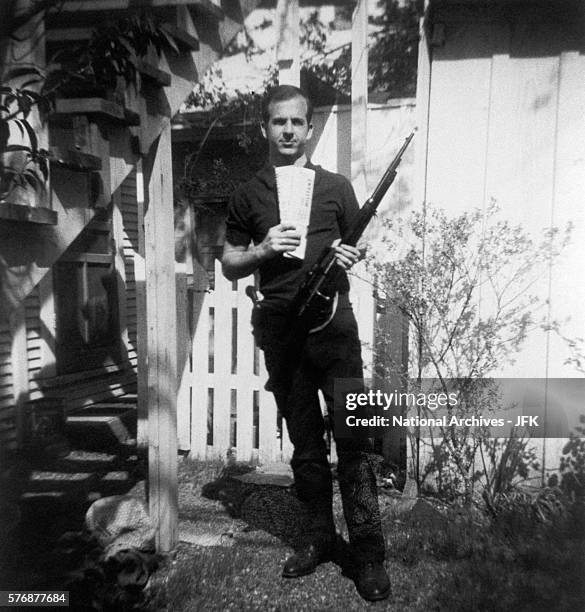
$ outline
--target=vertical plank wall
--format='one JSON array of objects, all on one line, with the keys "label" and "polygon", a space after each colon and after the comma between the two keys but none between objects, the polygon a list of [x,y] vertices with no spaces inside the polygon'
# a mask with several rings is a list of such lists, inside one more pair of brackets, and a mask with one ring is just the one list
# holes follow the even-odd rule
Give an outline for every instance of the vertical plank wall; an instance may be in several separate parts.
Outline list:
[{"label": "vertical plank wall", "polygon": [[138,242],[139,238],[136,173],[135,168],[121,184],[120,205],[123,223],[123,251],[125,275],[125,300],[126,308],[125,319],[127,338],[127,357],[135,370],[137,365],[137,291],[135,265],[135,260],[139,250]]},{"label": "vertical plank wall", "polygon": [[[544,378],[582,376],[582,372],[566,362],[571,353],[568,344],[558,334],[544,329],[544,325],[558,323],[564,336],[574,339],[583,338],[585,326],[583,270],[585,266],[585,117],[585,63],[582,20],[572,20],[569,11],[553,11],[545,5],[509,4],[505,6],[443,7],[433,13],[433,24],[440,24],[445,37],[435,36],[432,56],[428,118],[428,148],[425,170],[426,201],[454,215],[473,208],[485,209],[493,199],[501,208],[503,218],[522,227],[538,244],[546,230],[573,224],[571,242],[552,266],[543,266],[530,292],[540,298],[540,307],[532,310],[535,322],[513,364],[503,364],[496,375],[514,378]],[[543,472],[557,468],[562,440],[533,441],[541,450]],[[487,295],[482,295],[480,307],[486,315],[493,305]]]},{"label": "vertical plank wall", "polygon": [[15,413],[14,409],[15,401],[13,390],[13,378],[11,364],[11,351],[12,337],[8,321],[0,321],[0,456],[6,451],[15,447],[16,439],[16,432],[14,424],[14,419]]},{"label": "vertical plank wall", "polygon": [[[43,364],[42,355],[42,346],[43,340],[41,334],[41,323],[40,316],[41,304],[39,286],[37,285],[24,301],[25,314],[26,334],[27,369],[29,384],[29,398],[33,400],[42,397],[42,393],[37,380],[42,373]],[[16,368],[18,364],[14,364]]]},{"label": "vertical plank wall", "polygon": [[[585,262],[585,207],[582,202],[585,191],[585,56],[573,48],[562,19],[552,23],[535,11],[519,11],[514,19],[505,18],[495,11],[478,14],[453,10],[438,14],[434,19],[445,24],[445,43],[433,49],[429,118],[429,147],[427,163],[427,201],[455,214],[473,208],[485,208],[493,197],[501,207],[505,218],[521,226],[539,242],[544,230],[555,226],[563,228],[569,221],[573,224],[571,243],[551,269],[542,269],[539,281],[531,290],[541,297],[544,305],[533,314],[537,320],[562,322],[564,335],[582,338],[585,321],[582,306],[585,300],[585,285],[581,280]],[[568,347],[557,335],[535,328],[531,332],[515,365],[507,367],[499,374],[514,377],[564,377],[577,374],[564,363],[569,354]]]}]

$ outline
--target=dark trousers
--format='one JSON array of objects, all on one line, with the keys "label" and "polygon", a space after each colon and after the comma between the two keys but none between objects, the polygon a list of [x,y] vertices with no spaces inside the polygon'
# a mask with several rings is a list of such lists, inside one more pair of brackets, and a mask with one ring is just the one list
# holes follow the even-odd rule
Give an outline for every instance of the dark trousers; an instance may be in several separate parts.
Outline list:
[{"label": "dark trousers", "polygon": [[[330,422],[334,422],[333,413],[334,379],[339,378],[363,378],[361,349],[355,317],[346,296],[343,295],[334,318],[324,330],[308,335],[301,354],[286,372],[286,380],[275,381],[272,375],[287,349],[282,340],[286,338],[288,322],[285,317],[278,313],[260,310],[254,316],[254,326],[257,342],[264,352],[267,370],[271,377],[267,386],[274,394],[279,409],[286,422],[290,438],[294,448],[291,464],[298,496],[306,505],[310,513],[311,521],[301,545],[311,542],[329,543],[336,536],[332,512],[332,481],[324,435],[324,422],[318,396],[318,389],[322,391],[328,407]],[[358,563],[371,560],[382,561],[384,557],[384,542],[381,526],[376,483],[372,460],[372,446],[370,440],[337,438],[333,430],[338,456],[338,476],[345,518],[351,545]]]}]

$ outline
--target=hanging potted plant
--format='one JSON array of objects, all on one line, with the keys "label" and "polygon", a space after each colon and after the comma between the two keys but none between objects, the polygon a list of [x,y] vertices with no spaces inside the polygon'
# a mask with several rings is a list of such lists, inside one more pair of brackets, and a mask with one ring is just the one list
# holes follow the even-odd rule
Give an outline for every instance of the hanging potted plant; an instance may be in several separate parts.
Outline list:
[{"label": "hanging potted plant", "polygon": [[29,88],[43,78],[36,68],[20,68],[7,75],[6,81],[9,82],[27,75],[33,75],[19,87],[0,84],[0,206],[13,208],[18,206],[41,207],[47,203],[48,197],[47,185],[49,176],[48,151],[40,146],[31,119],[33,108],[37,107],[41,110],[44,103],[43,96]]}]

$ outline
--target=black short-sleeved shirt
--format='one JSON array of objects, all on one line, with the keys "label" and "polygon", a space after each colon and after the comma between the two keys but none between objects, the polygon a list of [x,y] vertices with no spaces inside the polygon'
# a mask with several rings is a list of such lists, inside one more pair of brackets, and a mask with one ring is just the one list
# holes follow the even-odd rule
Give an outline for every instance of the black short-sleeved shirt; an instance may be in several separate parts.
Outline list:
[{"label": "black short-sleeved shirt", "polygon": [[[351,183],[343,176],[325,170],[308,162],[305,167],[315,171],[315,177],[305,256],[305,260],[301,261],[279,255],[264,262],[259,266],[260,288],[265,304],[276,307],[286,306],[296,293],[307,271],[315,262],[323,250],[345,234],[359,207]],[[269,229],[280,222],[274,167],[267,165],[249,181],[237,189],[230,200],[226,225],[226,239],[231,245],[248,247],[250,243],[259,244],[265,237]],[[338,286],[341,293],[347,292],[350,286],[344,273]]]}]

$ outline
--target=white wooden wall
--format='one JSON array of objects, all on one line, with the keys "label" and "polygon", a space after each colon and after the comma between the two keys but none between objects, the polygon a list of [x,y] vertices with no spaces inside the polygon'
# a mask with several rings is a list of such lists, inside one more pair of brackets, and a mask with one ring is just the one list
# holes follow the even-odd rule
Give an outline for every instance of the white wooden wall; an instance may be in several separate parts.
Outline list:
[{"label": "white wooden wall", "polygon": [[[536,317],[562,322],[564,335],[583,338],[585,289],[582,279],[585,266],[585,121],[585,55],[575,50],[568,36],[571,24],[552,20],[526,7],[513,19],[506,19],[494,10],[479,14],[446,10],[434,18],[443,25],[444,39],[431,49],[430,88],[428,126],[428,154],[426,160],[426,200],[454,214],[476,207],[483,208],[494,198],[502,208],[504,217],[538,237],[544,229],[573,222],[572,242],[552,269],[543,271],[534,291],[550,304],[535,313]],[[563,363],[569,354],[566,344],[554,334],[534,328],[514,366],[508,366],[498,375],[514,377],[564,377],[578,374]]]},{"label": "white wooden wall", "polygon": [[[493,198],[500,205],[504,218],[530,232],[537,241],[545,229],[573,224],[572,242],[550,269],[543,269],[538,283],[530,289],[542,299],[542,307],[533,313],[536,320],[560,322],[563,335],[573,338],[584,338],[585,320],[585,285],[582,280],[585,267],[585,89],[585,56],[582,51],[582,18],[572,21],[569,10],[555,13],[543,4],[527,4],[475,7],[444,6],[434,13],[434,23],[429,24],[430,46],[419,47],[419,89],[417,97],[420,112],[418,141],[427,145],[418,150],[417,194],[421,195],[413,205],[420,206],[423,199],[455,215],[473,208],[485,208]],[[534,326],[514,364],[506,365],[493,375],[511,378],[579,377],[583,375],[565,362],[570,353],[567,344],[553,333]],[[563,440],[555,438],[531,441],[548,473],[558,468]],[[490,300],[482,298],[482,312],[489,312]]]}]

